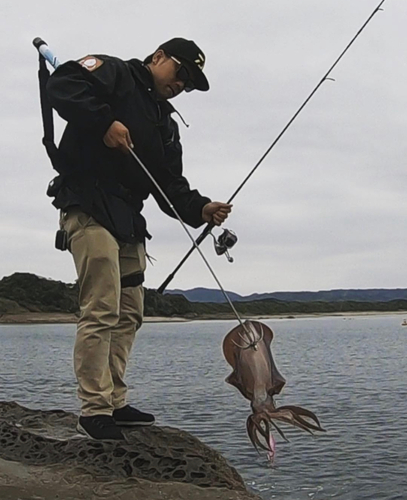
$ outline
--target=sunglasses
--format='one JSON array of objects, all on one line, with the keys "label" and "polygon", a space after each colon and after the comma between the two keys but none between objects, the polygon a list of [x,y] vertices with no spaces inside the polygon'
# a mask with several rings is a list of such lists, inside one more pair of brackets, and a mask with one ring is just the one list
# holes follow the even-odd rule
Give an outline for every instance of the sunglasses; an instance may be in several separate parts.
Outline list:
[{"label": "sunglasses", "polygon": [[184,83],[184,89],[186,92],[190,92],[195,89],[195,86],[192,80],[189,72],[187,68],[183,63],[173,56],[170,56],[171,59],[176,62],[179,66],[176,72],[176,77]]}]

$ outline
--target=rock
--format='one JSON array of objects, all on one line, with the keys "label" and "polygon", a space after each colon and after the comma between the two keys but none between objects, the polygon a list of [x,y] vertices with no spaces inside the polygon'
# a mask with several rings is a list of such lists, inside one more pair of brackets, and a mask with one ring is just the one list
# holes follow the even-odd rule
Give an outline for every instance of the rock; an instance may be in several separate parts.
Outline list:
[{"label": "rock", "polygon": [[95,441],[79,435],[76,430],[77,417],[72,413],[59,410],[44,411],[25,408],[13,402],[0,402],[0,500],[34,499],[43,500],[65,500],[102,498],[118,500],[142,499],[147,500],[255,500],[260,498],[247,491],[242,479],[234,468],[228,465],[223,457],[187,432],[175,428],[155,426],[124,430],[127,441]]}]

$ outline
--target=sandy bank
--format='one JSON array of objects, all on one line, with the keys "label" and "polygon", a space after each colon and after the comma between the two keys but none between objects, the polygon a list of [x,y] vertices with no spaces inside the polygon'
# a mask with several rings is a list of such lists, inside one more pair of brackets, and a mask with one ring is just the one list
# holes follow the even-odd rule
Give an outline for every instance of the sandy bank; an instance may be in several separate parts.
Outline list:
[{"label": "sandy bank", "polygon": [[[69,313],[54,313],[28,312],[30,313],[4,314],[0,314],[0,324],[75,324],[79,318],[75,314]],[[392,315],[407,316],[407,311],[390,311],[386,312],[380,311],[368,311],[366,312],[346,312],[302,314],[272,315],[250,316],[251,319],[261,320],[276,319],[289,319],[335,317],[355,317],[378,316],[388,316]],[[179,322],[210,320],[232,320],[236,318],[232,315],[225,315],[210,315],[203,317],[188,318],[178,317],[144,317],[144,323]]]},{"label": "sandy bank", "polygon": [[[53,313],[31,312],[26,313],[10,314],[0,314],[0,324],[69,324],[77,322],[78,318],[75,314],[69,313]],[[182,322],[189,321],[188,319],[180,317],[145,317],[143,322]]]}]

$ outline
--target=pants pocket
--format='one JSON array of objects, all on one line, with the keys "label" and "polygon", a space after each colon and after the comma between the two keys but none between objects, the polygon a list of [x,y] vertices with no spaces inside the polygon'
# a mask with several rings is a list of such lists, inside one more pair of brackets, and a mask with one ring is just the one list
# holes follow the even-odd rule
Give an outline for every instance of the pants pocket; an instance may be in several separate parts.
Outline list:
[{"label": "pants pocket", "polygon": [[76,207],[72,207],[67,209],[67,211],[61,213],[60,222],[60,227],[67,232],[68,238],[68,249],[71,250],[71,244],[72,240],[80,236],[86,228],[93,226],[100,226],[92,217],[84,212],[80,209]]}]

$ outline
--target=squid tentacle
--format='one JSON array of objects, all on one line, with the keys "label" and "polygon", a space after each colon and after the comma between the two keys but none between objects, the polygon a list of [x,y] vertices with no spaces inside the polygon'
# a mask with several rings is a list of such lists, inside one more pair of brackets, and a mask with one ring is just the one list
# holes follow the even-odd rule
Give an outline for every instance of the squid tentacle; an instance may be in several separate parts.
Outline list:
[{"label": "squid tentacle", "polygon": [[[300,407],[293,407],[283,406],[278,409],[279,411],[281,410],[285,412],[288,411],[291,415],[295,422],[301,424],[301,428],[310,432],[310,430],[325,432],[325,429],[322,428],[318,420],[315,415],[311,412]],[[317,425],[313,423],[306,420],[302,415],[315,421]],[[296,411],[299,410],[304,410],[302,411]],[[291,409],[295,408],[296,410]]]},{"label": "squid tentacle", "polygon": [[[247,420],[247,431],[250,439],[252,443],[255,447],[258,452],[258,448],[271,452],[269,441],[271,433],[271,425],[274,427],[285,442],[289,442],[284,433],[270,417],[268,413],[263,414],[256,413],[249,416]],[[263,437],[267,445],[265,445],[261,442],[259,438],[258,433]],[[262,423],[263,424],[265,428],[262,427]]]},{"label": "squid tentacle", "polygon": [[258,433],[263,437],[266,442],[267,443],[268,443],[268,439],[269,435],[268,436],[267,430],[263,429],[262,425],[260,424],[265,423],[263,424],[267,425],[267,420],[263,417],[258,420],[254,418],[253,421],[255,427],[255,431],[261,448],[265,450],[270,451],[268,445],[263,445],[260,440],[258,434]]},{"label": "squid tentacle", "polygon": [[321,431],[325,432],[325,430],[307,421],[299,415],[295,414],[294,417],[295,420],[307,428],[308,431],[312,434],[313,434],[312,431]]},{"label": "squid tentacle", "polygon": [[289,441],[286,437],[284,433],[277,425],[273,420],[270,420],[270,422],[277,431],[282,438],[283,438],[285,442],[289,442]]},{"label": "squid tentacle", "polygon": [[257,432],[256,421],[255,423],[254,415],[250,415],[247,420],[247,431],[250,439],[257,452],[259,453],[259,449],[257,448],[260,448],[266,451],[269,451],[268,447],[265,446],[259,439]]},{"label": "squid tentacle", "polygon": [[294,413],[290,410],[284,409],[282,412],[280,407],[279,409],[269,414],[271,418],[293,425],[302,429],[311,434],[313,434],[311,429],[320,430],[300,417],[299,417]]},{"label": "squid tentacle", "polygon": [[317,416],[311,411],[299,406],[291,405],[286,405],[279,408],[280,409],[288,409],[292,411],[296,414],[302,416],[307,417],[313,420],[319,427],[318,431],[319,430],[323,430],[321,426],[320,422]]}]

